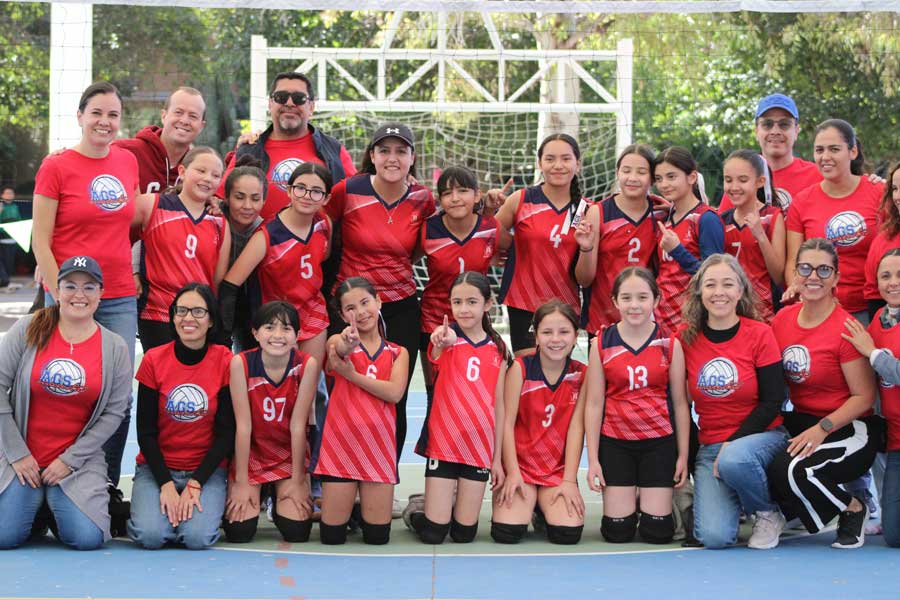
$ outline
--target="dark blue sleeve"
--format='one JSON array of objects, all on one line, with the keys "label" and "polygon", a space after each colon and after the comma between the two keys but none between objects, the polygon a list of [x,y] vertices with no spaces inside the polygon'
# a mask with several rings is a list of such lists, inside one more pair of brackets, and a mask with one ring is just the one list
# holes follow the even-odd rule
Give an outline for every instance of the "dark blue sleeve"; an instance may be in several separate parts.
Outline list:
[{"label": "dark blue sleeve", "polygon": [[714,211],[710,210],[701,215],[698,225],[699,232],[698,237],[699,245],[701,253],[701,261],[712,254],[720,253],[724,253],[724,227],[722,221]]}]

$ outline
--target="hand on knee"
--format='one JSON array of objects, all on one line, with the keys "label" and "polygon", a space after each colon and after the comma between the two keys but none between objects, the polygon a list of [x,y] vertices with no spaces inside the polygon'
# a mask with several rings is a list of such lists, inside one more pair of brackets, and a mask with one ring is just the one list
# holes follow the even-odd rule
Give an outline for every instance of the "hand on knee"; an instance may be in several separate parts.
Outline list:
[{"label": "hand on knee", "polygon": [[426,544],[435,545],[442,544],[451,528],[451,523],[437,523],[429,519],[423,514],[421,520],[421,527],[418,531],[421,541]]},{"label": "hand on knee", "polygon": [[636,512],[624,517],[615,518],[613,517],[603,516],[601,522],[601,535],[607,542],[614,543],[628,543],[633,540],[637,529],[638,519]]},{"label": "hand on knee", "polygon": [[581,538],[583,530],[583,525],[575,526],[564,526],[547,524],[547,533],[548,541],[555,544],[568,545],[573,545],[578,543]]},{"label": "hand on knee", "polygon": [[652,515],[642,512],[638,527],[638,531],[643,541],[652,544],[667,544],[671,542],[674,536],[675,528],[675,522],[672,514],[661,516]]},{"label": "hand on knee", "polygon": [[516,544],[520,542],[524,536],[527,530],[527,524],[508,524],[492,521],[491,526],[491,536],[494,541],[498,543],[509,544]]}]

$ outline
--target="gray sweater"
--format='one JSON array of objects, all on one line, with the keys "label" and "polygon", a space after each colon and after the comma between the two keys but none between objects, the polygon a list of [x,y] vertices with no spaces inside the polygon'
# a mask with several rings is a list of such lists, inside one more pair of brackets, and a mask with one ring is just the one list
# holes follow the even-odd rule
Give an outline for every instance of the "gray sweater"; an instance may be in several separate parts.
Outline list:
[{"label": "gray sweater", "polygon": [[[125,343],[120,336],[101,326],[102,370],[100,395],[88,422],[75,441],[59,458],[74,470],[72,474],[61,480],[59,484],[65,495],[104,532],[104,539],[109,540],[109,525],[107,481],[107,467],[102,446],[118,427],[125,415],[132,388],[132,370]],[[30,452],[26,444],[32,370],[37,351],[35,347],[26,345],[25,334],[32,315],[18,320],[0,342],[0,494],[13,481],[16,475],[11,463],[26,457]]]}]

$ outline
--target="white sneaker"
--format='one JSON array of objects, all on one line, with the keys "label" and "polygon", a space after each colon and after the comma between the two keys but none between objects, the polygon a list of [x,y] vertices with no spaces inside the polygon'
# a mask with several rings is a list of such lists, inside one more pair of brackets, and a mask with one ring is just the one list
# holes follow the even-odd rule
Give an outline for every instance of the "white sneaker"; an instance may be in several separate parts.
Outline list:
[{"label": "white sneaker", "polygon": [[786,522],[784,517],[781,512],[777,511],[760,511],[756,512],[751,536],[748,542],[748,547],[755,549],[771,549],[776,547],[779,542],[779,537],[785,527]]}]

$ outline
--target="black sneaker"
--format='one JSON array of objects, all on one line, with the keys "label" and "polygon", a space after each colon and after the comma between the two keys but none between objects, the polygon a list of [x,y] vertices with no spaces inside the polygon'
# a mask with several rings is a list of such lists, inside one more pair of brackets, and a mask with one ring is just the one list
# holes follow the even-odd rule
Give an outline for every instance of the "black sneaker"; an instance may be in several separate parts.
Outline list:
[{"label": "black sneaker", "polygon": [[127,536],[127,523],[130,517],[130,502],[125,500],[122,491],[120,490],[111,483],[108,484],[109,501],[108,508],[110,515],[110,533],[113,538]]},{"label": "black sneaker", "polygon": [[840,514],[839,518],[836,538],[832,545],[833,548],[840,549],[852,549],[861,547],[864,544],[865,534],[864,526],[868,518],[868,509],[864,501],[860,501],[864,509],[858,512],[844,511]]}]

